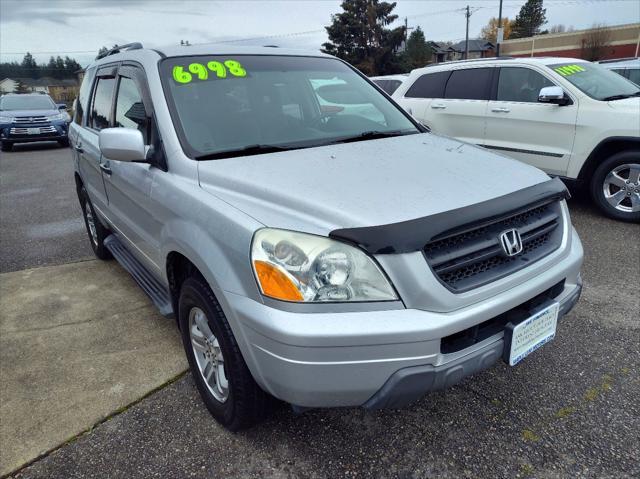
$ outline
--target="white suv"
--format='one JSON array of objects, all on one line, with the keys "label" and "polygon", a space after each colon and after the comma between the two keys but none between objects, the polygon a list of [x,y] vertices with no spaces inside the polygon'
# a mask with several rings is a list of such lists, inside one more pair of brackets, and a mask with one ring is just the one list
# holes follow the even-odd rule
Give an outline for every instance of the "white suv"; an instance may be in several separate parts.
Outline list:
[{"label": "white suv", "polygon": [[594,202],[610,217],[630,221],[640,221],[640,91],[636,85],[596,64],[580,59],[550,58],[498,58],[445,63],[414,70],[409,77],[393,94],[393,98],[418,120],[433,131],[502,152],[517,159],[539,167],[551,175],[588,182]]}]

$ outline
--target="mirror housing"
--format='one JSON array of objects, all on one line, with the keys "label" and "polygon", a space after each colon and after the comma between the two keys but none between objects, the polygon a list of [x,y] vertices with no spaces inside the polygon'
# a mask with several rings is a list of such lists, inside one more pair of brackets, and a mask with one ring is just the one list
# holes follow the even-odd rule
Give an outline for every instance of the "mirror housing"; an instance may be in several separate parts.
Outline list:
[{"label": "mirror housing", "polygon": [[57,104],[58,111],[59,110],[67,110],[67,105],[64,103],[59,103],[61,104]]},{"label": "mirror housing", "polygon": [[146,150],[142,133],[138,130],[127,128],[109,128],[99,131],[99,146],[100,150],[105,157],[110,160],[129,162],[142,162],[146,161]]},{"label": "mirror housing", "polygon": [[556,104],[561,106],[569,103],[569,100],[566,96],[562,88],[557,86],[548,86],[550,87],[545,87],[540,90],[538,98],[538,102],[545,103],[549,103]]}]

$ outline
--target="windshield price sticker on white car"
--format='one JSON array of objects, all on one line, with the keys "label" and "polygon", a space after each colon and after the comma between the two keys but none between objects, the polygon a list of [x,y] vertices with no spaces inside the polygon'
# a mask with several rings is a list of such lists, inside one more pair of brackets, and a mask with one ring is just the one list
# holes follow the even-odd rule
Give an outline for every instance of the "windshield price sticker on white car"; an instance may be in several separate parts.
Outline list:
[{"label": "windshield price sticker on white car", "polygon": [[509,361],[510,366],[514,366],[527,356],[545,344],[554,339],[556,331],[557,320],[559,308],[559,303],[555,303],[537,313],[513,328]]},{"label": "windshield price sticker on white car", "polygon": [[578,73],[586,71],[586,69],[578,65],[573,64],[571,65],[566,65],[554,68],[554,70],[558,73],[563,76],[569,76]]},{"label": "windshield price sticker on white car", "polygon": [[196,78],[200,80],[219,79],[231,77],[246,77],[247,73],[240,62],[230,59],[222,62],[213,60],[205,63],[191,63],[186,66],[177,65],[173,67],[172,72],[173,79],[179,84],[186,84],[190,83]]}]

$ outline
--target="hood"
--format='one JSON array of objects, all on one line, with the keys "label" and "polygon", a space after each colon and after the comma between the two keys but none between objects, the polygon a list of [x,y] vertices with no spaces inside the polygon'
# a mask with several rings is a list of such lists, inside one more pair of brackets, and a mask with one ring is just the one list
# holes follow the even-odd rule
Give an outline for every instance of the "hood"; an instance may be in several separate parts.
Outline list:
[{"label": "hood", "polygon": [[406,136],[334,145],[269,154],[198,162],[199,180],[203,189],[233,205],[266,226],[326,235],[336,229],[390,224],[436,214],[495,198],[549,180],[548,176],[538,169],[472,145],[431,134],[418,134]]},{"label": "hood", "polygon": [[619,100],[609,101],[608,104],[611,107],[617,110],[625,110],[638,115],[640,114],[640,97],[632,97]]},{"label": "hood", "polygon": [[5,110],[0,113],[7,116],[12,117],[28,117],[47,116],[51,116],[59,113],[59,110],[55,109],[46,109],[44,110]]}]

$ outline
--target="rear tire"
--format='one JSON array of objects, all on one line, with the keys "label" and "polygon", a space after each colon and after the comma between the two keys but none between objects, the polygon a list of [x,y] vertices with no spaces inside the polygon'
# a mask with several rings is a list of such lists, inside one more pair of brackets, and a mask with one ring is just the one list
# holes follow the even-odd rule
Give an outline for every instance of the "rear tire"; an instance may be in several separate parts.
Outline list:
[{"label": "rear tire", "polygon": [[590,186],[590,192],[594,202],[604,214],[614,219],[631,222],[640,222],[640,151],[631,151],[619,152],[605,160],[595,171],[592,176]]},{"label": "rear tire", "polygon": [[13,147],[13,143],[4,141],[2,142],[1,143],[1,151],[5,151],[6,152],[11,151]]},{"label": "rear tire", "polygon": [[111,254],[104,244],[104,240],[109,236],[110,232],[100,221],[95,212],[84,186],[79,189],[78,195],[83,214],[86,228],[92,250],[97,257],[102,260],[107,260],[111,258]]},{"label": "rear tire", "polygon": [[213,417],[228,430],[235,431],[252,426],[265,418],[274,402],[270,395],[263,391],[254,380],[244,360],[226,317],[208,284],[198,275],[186,279],[181,287],[179,301],[179,322],[183,343],[194,381],[205,405]]}]

